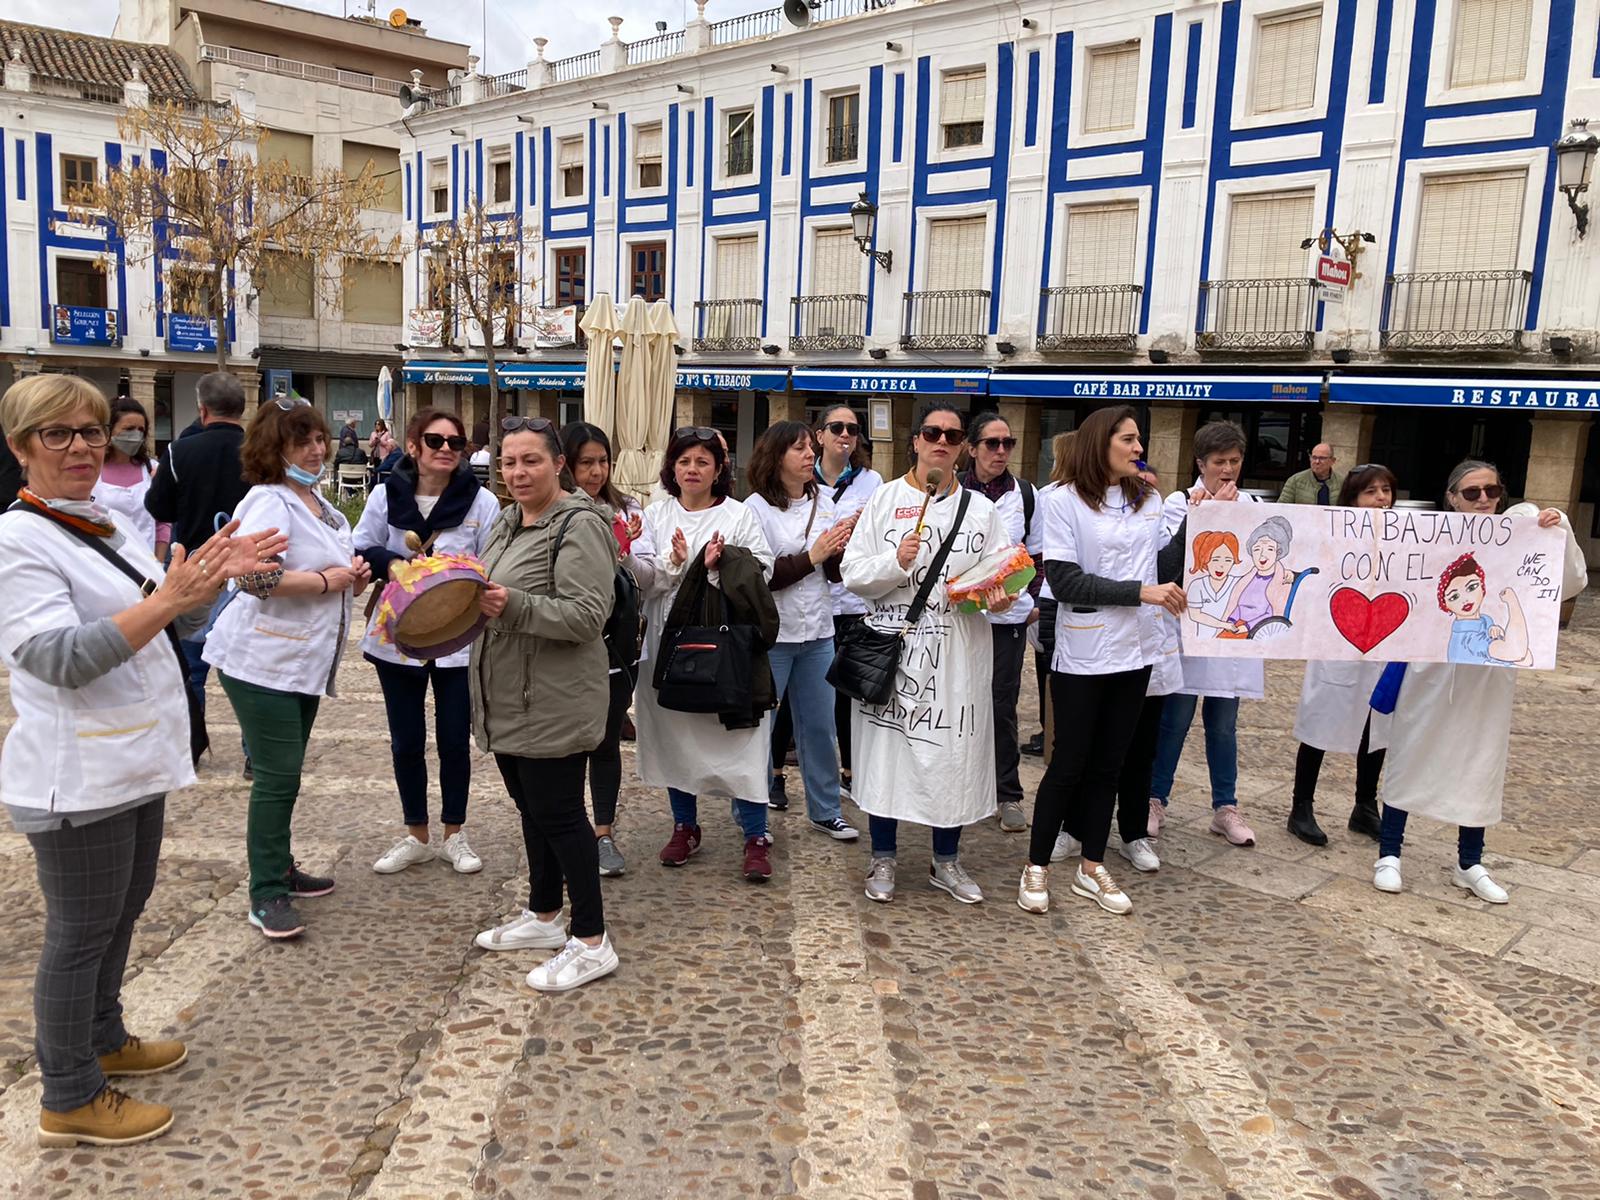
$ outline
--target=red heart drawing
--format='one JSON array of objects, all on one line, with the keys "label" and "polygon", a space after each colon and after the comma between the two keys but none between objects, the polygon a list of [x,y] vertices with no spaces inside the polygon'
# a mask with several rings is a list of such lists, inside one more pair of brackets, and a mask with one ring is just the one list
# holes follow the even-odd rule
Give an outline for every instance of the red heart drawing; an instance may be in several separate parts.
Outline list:
[{"label": "red heart drawing", "polygon": [[1335,627],[1346,640],[1365,655],[1401,626],[1409,614],[1410,602],[1406,596],[1396,593],[1383,593],[1371,599],[1352,588],[1344,587],[1336,590],[1330,600],[1330,611]]}]

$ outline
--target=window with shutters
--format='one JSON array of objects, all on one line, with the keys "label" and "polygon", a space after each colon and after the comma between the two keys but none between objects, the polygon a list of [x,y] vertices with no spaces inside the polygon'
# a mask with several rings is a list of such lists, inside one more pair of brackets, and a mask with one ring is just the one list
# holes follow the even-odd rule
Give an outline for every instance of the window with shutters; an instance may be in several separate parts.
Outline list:
[{"label": "window with shutters", "polygon": [[580,136],[558,139],[557,165],[561,182],[561,194],[564,199],[581,199],[585,193],[585,166],[584,139]]},{"label": "window with shutters", "polygon": [[491,148],[489,152],[488,173],[488,203],[492,206],[509,206],[513,199],[513,166],[510,147],[502,145]]},{"label": "window with shutters", "polygon": [[757,299],[760,295],[760,267],[759,240],[755,235],[716,239],[716,299]]},{"label": "window with shutters", "polygon": [[930,222],[924,282],[924,291],[949,291],[979,289],[983,286],[984,277],[986,217],[977,217],[935,220]]},{"label": "window with shutters", "polygon": [[441,158],[430,160],[427,165],[427,185],[429,193],[429,212],[433,215],[443,215],[449,212],[449,167],[446,159]]},{"label": "window with shutters", "polygon": [[87,194],[96,186],[98,160],[93,157],[68,154],[61,154],[60,160],[61,194],[66,204],[71,205],[85,203]]},{"label": "window with shutters", "polygon": [[1137,40],[1122,44],[1092,48],[1086,54],[1086,74],[1083,96],[1083,133],[1102,133],[1134,129],[1136,119],[1141,46]]},{"label": "window with shutters", "polygon": [[1420,196],[1417,243],[1413,256],[1413,269],[1422,272],[1514,269],[1517,263],[1527,180],[1526,170],[1518,169],[1429,177],[1424,180]]},{"label": "window with shutters", "polygon": [[1314,107],[1321,33],[1321,8],[1313,8],[1261,17],[1257,22],[1250,110],[1255,114],[1267,114],[1304,110]]},{"label": "window with shutters", "polygon": [[259,309],[261,316],[294,319],[310,319],[314,314],[314,292],[312,266],[305,257],[278,252],[268,252],[262,256],[252,282],[259,293]]},{"label": "window with shutters", "polygon": [[629,250],[631,268],[630,273],[631,294],[638,295],[648,301],[665,298],[666,288],[666,255],[665,242],[634,243]]},{"label": "window with shutters", "polygon": [[1307,251],[1300,244],[1320,228],[1314,216],[1315,196],[1311,190],[1291,192],[1235,196],[1230,205],[1226,279],[1309,279]]},{"label": "window with shutters", "polygon": [[859,153],[859,91],[850,91],[829,96],[826,135],[825,161],[830,164],[856,161]]},{"label": "window with shutters", "polygon": [[639,189],[653,189],[662,187],[663,168],[662,125],[657,124],[641,125],[635,130],[635,178]]},{"label": "window with shutters", "polygon": [[106,273],[96,260],[61,256],[56,259],[56,304],[75,307],[106,308],[108,304],[108,290]]},{"label": "window with shutters", "polygon": [[740,349],[759,344],[761,277],[761,259],[758,236],[749,235],[716,239],[714,243],[715,274],[714,279],[715,297],[702,304],[701,340],[721,344],[705,346],[709,349]]},{"label": "window with shutters", "polygon": [[1312,293],[1308,254],[1300,245],[1321,227],[1315,216],[1315,193],[1308,190],[1235,196],[1230,203],[1225,273],[1221,279],[1209,280],[1204,312],[1214,334],[1246,335],[1234,342],[1202,343],[1203,348],[1276,349],[1301,347],[1309,337]]},{"label": "window with shutters", "polygon": [[554,252],[555,302],[557,306],[582,305],[587,301],[587,256],[585,247],[560,248]]},{"label": "window with shutters", "polygon": [[1139,206],[1136,200],[1110,203],[1072,205],[1066,211],[1060,286],[1045,289],[1043,319],[1036,345],[1042,351],[1078,350],[1133,350],[1135,318],[1142,289],[1134,284],[1136,261]]},{"label": "window with shutters", "polygon": [[344,320],[348,322],[396,326],[401,323],[402,293],[401,264],[381,261],[361,261],[346,258],[342,273]]},{"label": "window with shutters", "polygon": [[1065,262],[1062,283],[1068,287],[1083,287],[1128,284],[1134,281],[1139,205],[1135,202],[1073,206],[1068,209],[1066,227]]},{"label": "window with shutters", "polygon": [[813,260],[809,291],[812,296],[860,294],[862,265],[865,260],[849,228],[816,230],[813,243]]},{"label": "window with shutters", "polygon": [[288,174],[290,186],[304,190],[309,188],[313,169],[313,141],[311,135],[276,129],[264,129],[260,151],[262,162],[281,164]]},{"label": "window with shutters", "polygon": [[394,148],[382,147],[347,141],[342,144],[343,174],[350,180],[358,179],[364,170],[371,170],[373,178],[383,186],[383,192],[374,206],[377,211],[401,212],[401,173],[399,151]]},{"label": "window with shutters", "polygon": [[1456,0],[1451,43],[1450,87],[1461,88],[1522,81],[1526,76],[1532,31],[1532,0]]},{"label": "window with shutters", "polygon": [[726,176],[730,178],[751,175],[754,171],[754,150],[755,146],[754,113],[752,109],[732,110],[725,115],[724,122],[726,149]]},{"label": "window with shutters", "polygon": [[944,72],[941,81],[940,120],[943,148],[950,149],[980,146],[983,141],[986,100],[985,89],[986,71],[981,67]]},{"label": "window with shutters", "polygon": [[864,343],[866,320],[866,298],[863,290],[862,273],[866,262],[849,228],[816,229],[812,236],[812,250],[806,295],[795,300],[794,306],[797,316],[796,332],[790,348],[797,350],[824,350],[859,349]]}]

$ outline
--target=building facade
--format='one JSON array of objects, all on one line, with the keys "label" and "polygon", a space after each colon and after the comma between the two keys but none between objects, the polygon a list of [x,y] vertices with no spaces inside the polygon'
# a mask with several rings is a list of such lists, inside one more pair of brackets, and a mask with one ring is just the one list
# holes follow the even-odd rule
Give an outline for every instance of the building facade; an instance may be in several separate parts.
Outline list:
[{"label": "building facade", "polygon": [[[577,412],[582,353],[568,312],[599,293],[668,298],[681,331],[680,415],[722,427],[742,453],[765,423],[848,399],[862,413],[882,468],[902,469],[914,403],[934,394],[1001,410],[1022,438],[1021,471],[1043,478],[1050,438],[1107,402],[1139,407],[1165,484],[1187,483],[1194,427],[1217,416],[1238,420],[1249,432],[1248,481],[1270,491],[1326,439],[1344,464],[1385,460],[1414,500],[1438,500],[1449,465],[1468,453],[1498,459],[1515,494],[1573,509],[1581,533],[1591,531],[1597,459],[1588,432],[1600,405],[1596,253],[1558,181],[1556,143],[1600,101],[1596,0],[1383,0],[1025,3],[1003,10],[969,1],[824,0],[808,29],[790,28],[780,9],[712,24],[700,13],[684,30],[588,53],[493,79],[470,78],[412,121],[402,157],[403,220],[419,238],[478,196],[519,228],[524,289],[549,315],[507,335],[502,378],[521,404],[563,419]],[[416,396],[480,412],[483,353],[440,336],[424,250],[406,264],[407,374]],[[858,245],[850,208],[861,199],[874,210],[870,237]]]}]

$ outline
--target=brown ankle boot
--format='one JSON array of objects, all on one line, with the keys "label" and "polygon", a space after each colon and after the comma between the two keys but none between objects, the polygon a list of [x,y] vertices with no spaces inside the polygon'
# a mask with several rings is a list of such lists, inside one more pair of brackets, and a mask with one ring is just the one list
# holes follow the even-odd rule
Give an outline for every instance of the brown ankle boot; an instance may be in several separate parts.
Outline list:
[{"label": "brown ankle boot", "polygon": [[145,1041],[130,1035],[123,1046],[112,1053],[99,1056],[99,1063],[105,1076],[138,1076],[155,1074],[178,1066],[186,1060],[187,1050],[183,1043],[174,1040],[158,1041]]},{"label": "brown ankle boot", "polygon": [[81,1144],[104,1146],[120,1146],[146,1141],[165,1133],[173,1123],[172,1111],[164,1106],[140,1102],[107,1085],[91,1102],[69,1112],[60,1113],[41,1109],[38,1136],[39,1146],[46,1148],[68,1148]]}]

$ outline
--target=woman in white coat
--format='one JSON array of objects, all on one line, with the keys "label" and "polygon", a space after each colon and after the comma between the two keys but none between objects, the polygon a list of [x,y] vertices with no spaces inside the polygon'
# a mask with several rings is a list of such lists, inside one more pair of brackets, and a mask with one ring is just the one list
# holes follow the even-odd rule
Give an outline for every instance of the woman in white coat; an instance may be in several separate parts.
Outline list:
[{"label": "woman in white coat", "polygon": [[1152,669],[1162,652],[1161,612],[1181,613],[1186,601],[1177,583],[1159,581],[1161,574],[1177,575],[1178,558],[1158,564],[1158,557],[1171,541],[1181,557],[1183,545],[1163,532],[1161,495],[1140,478],[1143,451],[1135,411],[1127,406],[1098,409],[1084,421],[1073,444],[1063,486],[1046,497],[1043,532],[1051,589],[1059,605],[1050,695],[1056,719],[1052,755],[1038,791],[1028,857],[1019,885],[1018,904],[1025,912],[1049,911],[1049,869],[1062,828],[1082,845],[1070,891],[1117,915],[1131,912],[1132,904],[1103,865],[1118,783],[1143,712]]},{"label": "woman in white coat", "polygon": [[[944,588],[947,580],[978,564],[987,552],[1009,545],[1004,523],[991,500],[960,487],[955,470],[965,438],[964,415],[947,401],[933,401],[924,407],[912,439],[913,470],[877,490],[862,511],[840,566],[844,584],[868,603],[867,623],[878,630],[899,630],[940,548],[949,542],[950,550],[917,624],[904,636],[892,700],[881,706],[856,705],[851,729],[855,756],[854,799],[868,815],[872,854],[865,891],[868,899],[887,903],[894,897],[898,821],[909,820],[932,827],[933,857],[928,882],[966,905],[982,901],[982,891],[958,861],[962,827],[995,815],[996,782],[991,707],[992,637],[983,612],[963,612],[950,605]],[[991,611],[1005,611],[1013,601],[998,587],[986,598]]]},{"label": "woman in white coat", "polygon": [[165,561],[171,540],[171,524],[156,521],[146,508],[145,500],[155,468],[149,453],[148,417],[142,405],[128,397],[120,397],[112,402],[110,413],[111,434],[95,495],[96,502],[126,518],[138,533],[142,544],[153,549],[158,560]]},{"label": "woman in white coat", "polygon": [[[1378,661],[1308,661],[1294,731],[1300,744],[1296,759],[1292,806],[1287,821],[1287,831],[1306,843],[1321,847],[1329,840],[1315,820],[1314,803],[1317,783],[1325,752],[1356,755],[1357,764],[1355,805],[1348,820],[1349,830],[1377,839],[1380,825],[1377,795],[1389,734],[1391,716],[1371,709],[1370,699],[1386,664]],[[1397,482],[1391,470],[1379,464],[1363,464],[1348,472],[1336,500],[1338,506],[1387,509],[1393,506]]]},{"label": "woman in white coat", "polygon": [[[698,820],[699,795],[728,797],[746,844],[741,874],[751,882],[763,882],[771,876],[766,802],[770,717],[753,728],[727,729],[715,714],[686,713],[662,708],[648,677],[636,686],[637,770],[642,784],[667,788],[674,821],[673,834],[660,853],[662,865],[681,868],[700,847],[702,836]],[[731,496],[727,458],[717,431],[708,427],[683,427],[675,432],[665,453],[660,479],[666,495],[644,511],[644,532],[655,555],[653,563],[636,554],[647,625],[645,662],[656,662],[665,623],[691,560],[701,555],[713,577],[724,546],[738,546],[751,552],[769,577],[775,561],[752,511]]]},{"label": "woman in white coat", "polygon": [[[475,873],[484,865],[464,833],[471,770],[469,646],[432,661],[414,660],[378,638],[375,606],[361,644],[363,657],[374,666],[383,695],[390,737],[392,764],[406,832],[373,864],[376,873],[393,874],[441,855],[457,873]],[[463,462],[467,441],[461,419],[454,413],[427,407],[414,414],[405,431],[406,454],[370,494],[352,537],[355,547],[377,580],[388,580],[392,567],[420,553],[407,543],[409,534],[424,553],[481,555],[501,506]],[[426,698],[432,686],[441,797],[442,844],[432,842],[429,829]]]},{"label": "woman in white coat", "polygon": [[[1408,663],[1398,689],[1388,756],[1379,858],[1375,867],[1374,886],[1385,893],[1402,891],[1401,852],[1409,813],[1459,825],[1457,864],[1451,875],[1453,884],[1489,903],[1506,903],[1509,897],[1481,863],[1486,827],[1500,821],[1517,671],[1511,666],[1446,663]],[[1498,511],[1506,490],[1495,465],[1468,459],[1454,467],[1447,484],[1446,502],[1455,511],[1491,514]],[[1561,594],[1563,601],[1582,592],[1588,581],[1586,562],[1565,514],[1523,503],[1506,510],[1512,516],[1536,516],[1541,528],[1560,525],[1566,533]]]},{"label": "woman in white coat", "polygon": [[204,660],[216,669],[251,751],[254,768],[247,827],[251,924],[271,939],[293,938],[305,930],[292,899],[327,895],[335,881],[301,871],[291,852],[290,829],[308,742],[322,696],[335,696],[335,680],[350,623],[352,600],[371,579],[365,561],[354,554],[349,522],[315,490],[327,457],[329,431],[321,414],[301,399],[288,398],[262,405],[247,430],[240,453],[244,479],[253,485],[236,510],[236,518],[247,527],[273,526],[288,536],[288,548],[277,568],[240,579],[241,596],[224,610],[206,640]]}]

